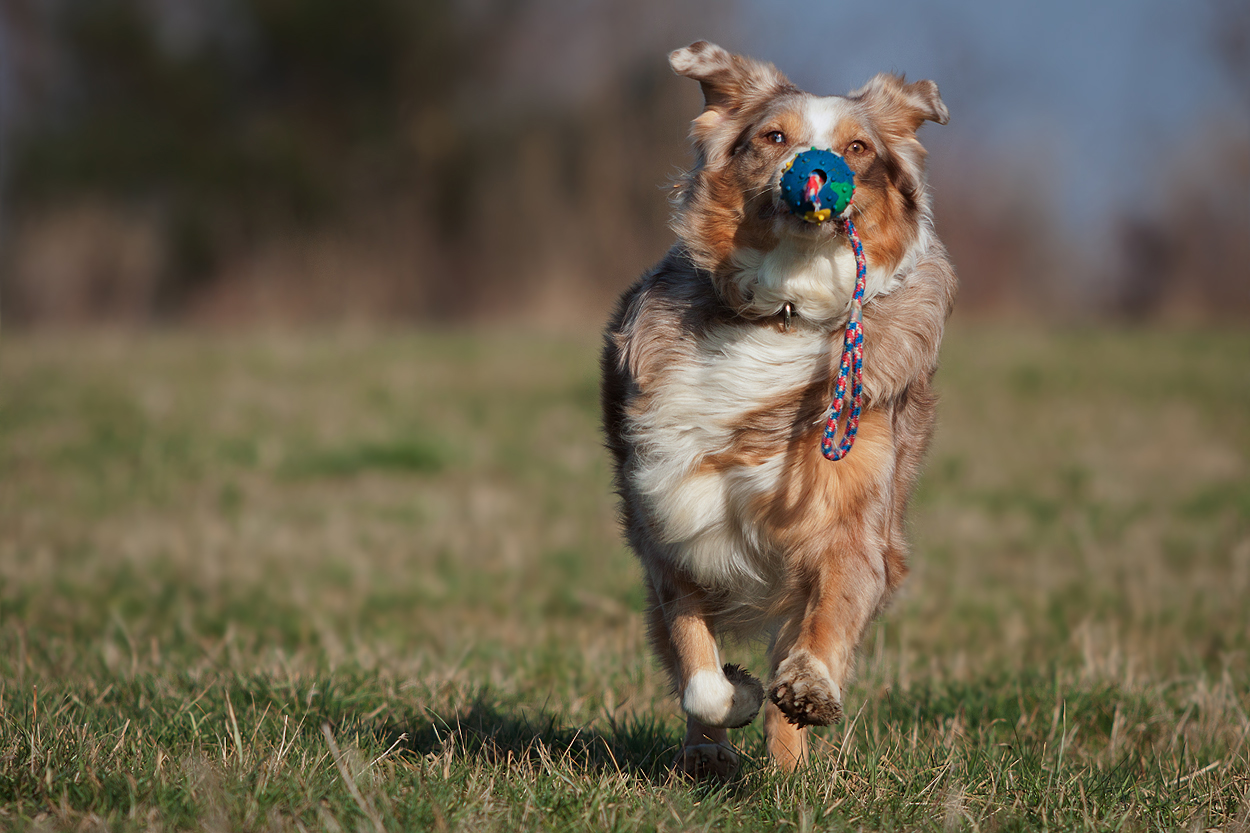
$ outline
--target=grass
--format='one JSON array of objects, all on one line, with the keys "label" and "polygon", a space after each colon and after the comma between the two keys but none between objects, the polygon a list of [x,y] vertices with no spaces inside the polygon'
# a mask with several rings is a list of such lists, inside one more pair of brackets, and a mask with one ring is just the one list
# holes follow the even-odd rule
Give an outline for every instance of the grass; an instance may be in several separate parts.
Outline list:
[{"label": "grass", "polygon": [[[598,446],[596,340],[497,334],[178,335],[7,335],[0,351],[0,829],[460,830],[1247,829],[1250,812],[1250,340],[1244,332],[1064,331],[956,325],[943,352],[941,426],[913,512],[914,572],[903,594],[867,636],[843,725],[824,731],[811,769],[789,778],[766,767],[758,724],[733,734],[747,761],[740,781],[723,789],[693,788],[668,776],[682,723],[644,644],[639,571],[618,537],[605,455]],[[758,645],[730,649],[760,672]]]}]

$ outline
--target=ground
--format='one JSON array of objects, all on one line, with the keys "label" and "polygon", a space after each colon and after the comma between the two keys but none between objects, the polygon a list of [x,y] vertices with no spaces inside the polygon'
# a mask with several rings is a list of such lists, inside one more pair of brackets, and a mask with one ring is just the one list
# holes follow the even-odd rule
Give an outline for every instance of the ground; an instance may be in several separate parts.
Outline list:
[{"label": "ground", "polygon": [[[143,336],[7,333],[0,349],[0,829],[508,830],[1232,828],[1250,823],[1250,336],[1243,330],[1047,329],[955,322],[943,354],[941,423],[913,513],[914,569],[903,593],[868,634],[842,724],[820,733],[813,766],[791,778],[766,766],[759,723],[730,735],[745,761],[740,779],[722,788],[692,787],[668,775],[684,725],[645,644],[639,571],[619,538],[606,458],[597,433],[597,343],[593,334],[557,337],[517,333],[154,334]],[[730,646],[727,658],[765,672],[759,645]]]}]

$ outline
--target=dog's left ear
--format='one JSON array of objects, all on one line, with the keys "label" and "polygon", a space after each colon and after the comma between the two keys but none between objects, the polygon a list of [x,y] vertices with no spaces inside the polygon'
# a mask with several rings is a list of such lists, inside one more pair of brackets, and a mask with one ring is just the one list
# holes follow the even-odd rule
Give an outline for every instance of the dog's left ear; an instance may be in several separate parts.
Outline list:
[{"label": "dog's left ear", "polygon": [[939,124],[948,124],[949,112],[941,98],[937,84],[929,79],[907,83],[904,77],[888,73],[882,73],[877,75],[861,88],[850,94],[849,98],[862,100],[872,108],[877,118],[896,128],[904,127],[914,133],[924,121],[932,121]]},{"label": "dog's left ear", "polygon": [[719,46],[705,41],[699,41],[670,53],[670,65],[677,74],[699,80],[705,101],[705,111],[693,121],[691,136],[702,155],[705,163],[716,166],[728,159],[736,133],[732,123],[737,115],[752,104],[765,101],[782,92],[795,89],[789,80],[772,65],[731,53]]},{"label": "dog's left ear", "polygon": [[888,163],[891,178],[902,193],[914,198],[923,187],[925,151],[915,135],[917,130],[926,120],[945,125],[949,120],[949,112],[942,100],[936,83],[929,80],[907,83],[903,77],[887,73],[877,75],[861,88],[847,96],[866,108],[885,142],[884,155]]}]

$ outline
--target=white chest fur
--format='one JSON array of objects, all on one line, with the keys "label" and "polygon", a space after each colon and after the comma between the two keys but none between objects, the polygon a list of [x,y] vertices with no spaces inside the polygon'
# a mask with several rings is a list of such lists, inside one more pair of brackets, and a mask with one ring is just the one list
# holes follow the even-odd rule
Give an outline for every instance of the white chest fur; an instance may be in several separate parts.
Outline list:
[{"label": "white chest fur", "polygon": [[[749,414],[795,399],[820,374],[829,373],[840,357],[840,345],[832,336],[847,318],[855,280],[854,257],[844,238],[814,249],[787,242],[767,253],[742,249],[736,256],[739,280],[758,315],[772,315],[792,301],[803,323],[793,331],[735,323],[724,324],[702,335],[690,360],[673,365],[650,384],[644,406],[632,414],[626,428],[634,449],[633,487],[648,507],[651,529],[672,558],[702,584],[746,593],[769,580],[777,554],[750,519],[747,507],[762,496],[776,493],[785,461],[782,449],[750,466],[701,466],[704,461],[731,448],[736,429],[749,426]],[[896,288],[930,242],[928,223],[922,223],[917,238],[898,269],[868,269],[865,303]]]},{"label": "white chest fur", "polygon": [[[807,320],[831,327],[841,326],[848,318],[856,280],[856,267],[853,252],[845,238],[839,236],[819,246],[785,238],[779,246],[767,252],[743,248],[733,255],[737,269],[734,278],[743,296],[751,299],[745,313],[757,316],[773,316],[788,302],[795,304],[797,313]],[[871,267],[866,274],[865,302],[898,286],[895,272]]]},{"label": "white chest fur", "polygon": [[634,486],[648,507],[654,531],[673,559],[704,584],[728,589],[766,582],[772,560],[769,544],[752,524],[744,522],[747,503],[776,489],[784,458],[782,452],[755,465],[729,468],[700,466],[707,458],[726,451],[749,414],[794,398],[820,373],[827,373],[833,361],[829,334],[811,328],[782,332],[774,328],[732,324],[715,329],[701,338],[694,360],[671,367],[649,390],[646,407],[632,416],[628,429],[635,448]]}]

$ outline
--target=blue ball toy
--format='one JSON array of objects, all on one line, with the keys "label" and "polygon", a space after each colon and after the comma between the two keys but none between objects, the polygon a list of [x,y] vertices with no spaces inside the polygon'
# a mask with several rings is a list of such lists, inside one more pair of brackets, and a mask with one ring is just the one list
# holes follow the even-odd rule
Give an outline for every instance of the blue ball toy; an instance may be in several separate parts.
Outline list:
[{"label": "blue ball toy", "polygon": [[787,164],[781,179],[782,198],[792,213],[809,222],[820,223],[843,214],[852,201],[854,188],[854,174],[843,157],[830,150],[813,148],[797,155]]}]

